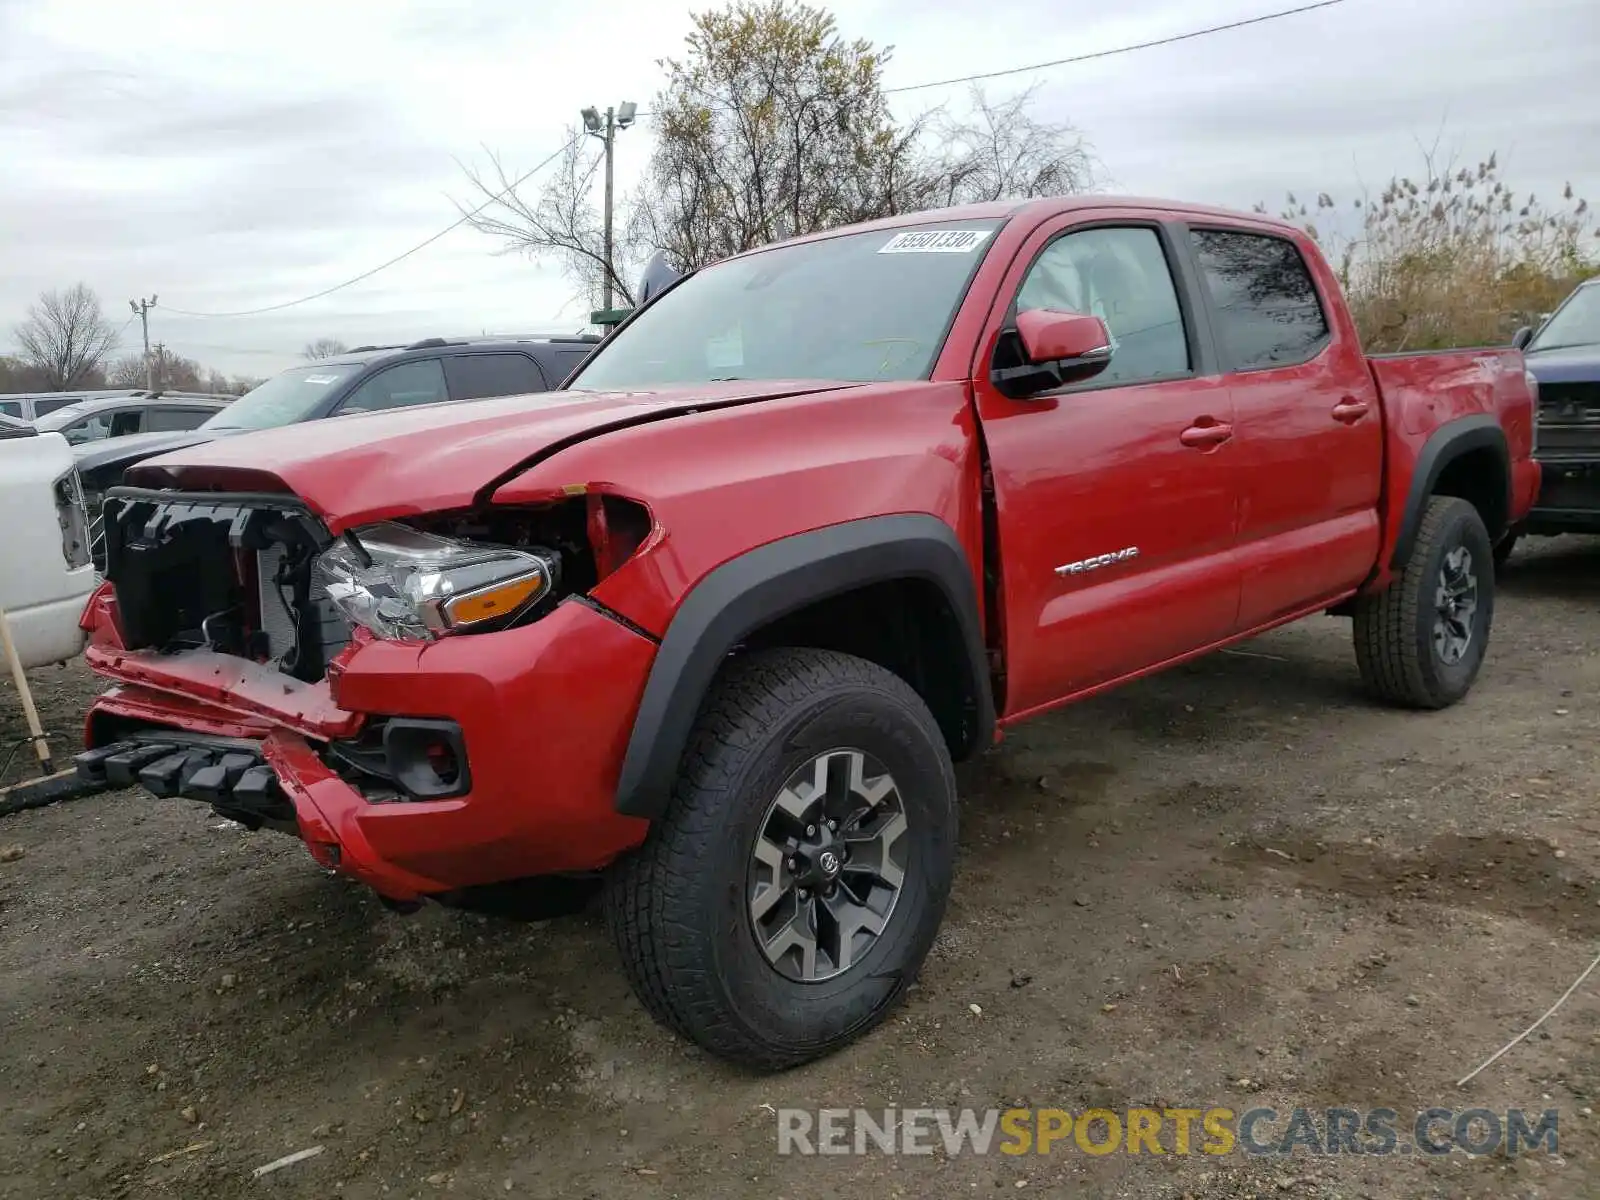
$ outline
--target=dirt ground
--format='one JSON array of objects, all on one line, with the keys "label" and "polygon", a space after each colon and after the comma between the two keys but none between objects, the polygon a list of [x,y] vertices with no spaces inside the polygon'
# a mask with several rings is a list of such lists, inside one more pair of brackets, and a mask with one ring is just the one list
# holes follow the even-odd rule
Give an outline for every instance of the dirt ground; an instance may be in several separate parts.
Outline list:
[{"label": "dirt ground", "polygon": [[[1600,928],[1600,811],[1595,803],[1600,720],[1600,543],[1561,538],[1520,551],[1503,583],[1489,662],[1468,701],[1440,715],[1386,712],[1360,695],[1345,622],[1318,617],[1032,724],[963,772],[962,850],[955,897],[939,943],[904,1009],[852,1051],[780,1077],[752,1077],[712,1061],[656,1028],[627,991],[596,915],[525,926],[435,909],[393,916],[358,887],[323,874],[292,839],[228,828],[199,805],[119,792],[0,819],[0,845],[23,848],[0,874],[0,1197],[356,1197],[947,1197],[1012,1191],[1094,1197],[1595,1197],[1600,1064],[1600,974],[1543,1028],[1461,1091],[1453,1083],[1543,1012],[1595,956]],[[918,1106],[1275,1106],[1560,1108],[1560,1156],[1408,1158],[1102,1156],[779,1157],[773,1108]],[[37,674],[40,697],[67,756],[93,680],[79,667]],[[0,747],[21,732],[16,697],[0,692]],[[255,1180],[251,1168],[319,1144],[321,1155]]]}]

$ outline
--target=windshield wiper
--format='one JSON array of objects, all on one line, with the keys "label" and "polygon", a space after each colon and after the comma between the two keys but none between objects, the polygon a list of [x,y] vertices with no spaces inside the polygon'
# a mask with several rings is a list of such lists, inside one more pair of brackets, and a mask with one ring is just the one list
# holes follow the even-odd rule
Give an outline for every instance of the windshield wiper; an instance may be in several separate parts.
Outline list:
[{"label": "windshield wiper", "polygon": [[1580,343],[1559,343],[1548,345],[1531,345],[1526,348],[1526,353],[1535,353],[1550,350],[1560,350],[1574,348],[1583,348],[1600,347],[1600,342],[1582,342]]}]

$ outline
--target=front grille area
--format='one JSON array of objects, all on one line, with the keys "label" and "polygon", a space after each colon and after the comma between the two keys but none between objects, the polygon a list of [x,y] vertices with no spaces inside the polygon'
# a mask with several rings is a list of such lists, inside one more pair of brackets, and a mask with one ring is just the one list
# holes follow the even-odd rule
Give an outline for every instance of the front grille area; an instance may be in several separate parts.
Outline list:
[{"label": "front grille area", "polygon": [[1600,382],[1540,384],[1540,392],[1538,445],[1540,458],[1557,458],[1590,453],[1600,455]]},{"label": "front grille area", "polygon": [[[256,565],[261,630],[266,636],[269,657],[276,661],[282,661],[294,655],[299,635],[297,625],[301,617],[294,609],[291,587],[280,581],[284,575],[285,552],[282,546],[273,546],[257,552]],[[313,574],[304,616],[315,625],[315,633],[325,661],[350,642],[352,630],[349,623],[329,598],[324,583]]]},{"label": "front grille area", "polygon": [[272,664],[298,679],[315,682],[324,676],[328,661],[350,640],[351,630],[315,579],[314,560],[329,541],[325,528],[294,497],[178,493],[119,487],[108,493],[104,508],[106,574],[114,587],[126,647],[171,652],[202,648]]}]

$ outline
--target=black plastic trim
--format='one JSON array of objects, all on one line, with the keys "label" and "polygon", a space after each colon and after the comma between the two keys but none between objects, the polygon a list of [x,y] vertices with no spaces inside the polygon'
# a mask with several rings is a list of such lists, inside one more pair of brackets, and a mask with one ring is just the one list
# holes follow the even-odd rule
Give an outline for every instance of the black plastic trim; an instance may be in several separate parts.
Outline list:
[{"label": "black plastic trim", "polygon": [[[1428,499],[1432,496],[1439,477],[1448,465],[1463,454],[1486,447],[1496,451],[1502,466],[1506,486],[1505,513],[1512,512],[1510,456],[1504,430],[1494,415],[1479,413],[1449,421],[1431,434],[1417,459],[1412,475],[1400,528],[1391,562],[1392,569],[1401,571],[1409,560]],[[1501,531],[1489,529],[1491,540],[1496,539]]]},{"label": "black plastic trim", "polygon": [[566,598],[562,603],[570,603],[580,605],[608,619],[656,645],[660,644],[662,638],[613,609],[587,595],[574,595]]},{"label": "black plastic trim", "polygon": [[959,624],[971,691],[979,700],[975,730],[958,754],[985,745],[992,737],[995,717],[972,568],[959,541],[948,524],[930,515],[909,514],[862,519],[784,538],[748,552],[714,570],[688,594],[673,617],[651,668],[620,774],[615,801],[616,811],[638,817],[656,817],[664,808],[705,693],[729,653],[753,631],[810,604],[860,587],[902,579],[925,579],[941,589]]},{"label": "black plastic trim", "polygon": [[[464,795],[471,791],[472,778],[464,737],[460,726],[453,720],[429,718],[391,717],[386,722],[383,733],[383,745],[387,767],[396,785],[413,800],[428,801],[447,799]],[[444,742],[454,755],[458,769],[454,780],[441,781],[423,754],[417,753],[417,746],[440,741]]]}]

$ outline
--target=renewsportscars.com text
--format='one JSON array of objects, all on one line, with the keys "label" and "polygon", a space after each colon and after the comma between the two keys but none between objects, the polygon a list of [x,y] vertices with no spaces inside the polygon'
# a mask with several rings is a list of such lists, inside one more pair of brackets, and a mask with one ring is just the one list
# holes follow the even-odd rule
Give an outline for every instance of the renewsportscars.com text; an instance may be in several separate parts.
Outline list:
[{"label": "renewsportscars.com text", "polygon": [[1404,1114],[1389,1108],[1297,1108],[1282,1112],[1272,1108],[1172,1107],[1069,1111],[1061,1108],[963,1109],[937,1108],[777,1109],[777,1150],[783,1155],[957,1155],[1081,1153],[1097,1157],[1116,1153],[1163,1155],[1412,1155],[1558,1153],[1559,1110],[1541,1111],[1431,1108]]}]

